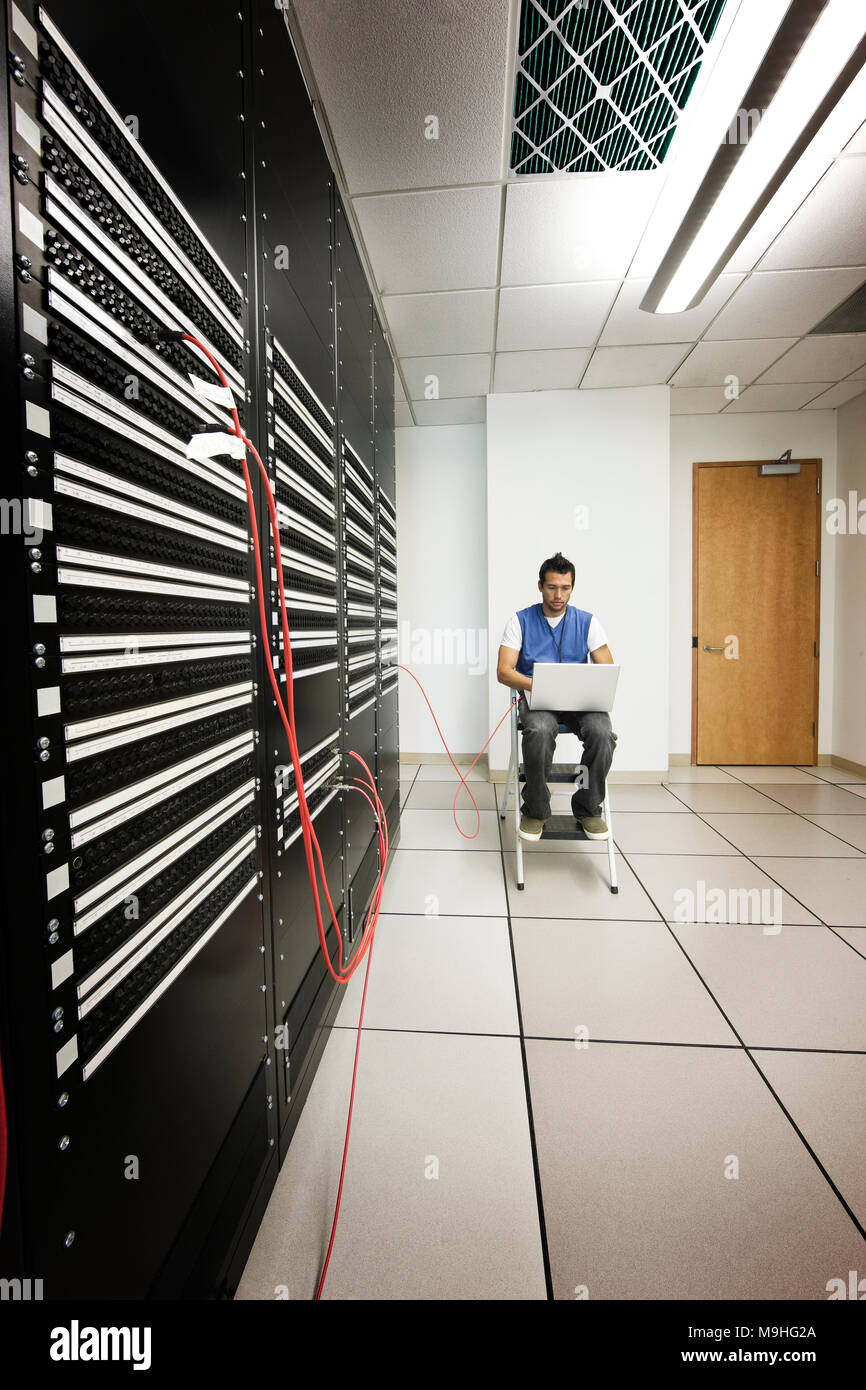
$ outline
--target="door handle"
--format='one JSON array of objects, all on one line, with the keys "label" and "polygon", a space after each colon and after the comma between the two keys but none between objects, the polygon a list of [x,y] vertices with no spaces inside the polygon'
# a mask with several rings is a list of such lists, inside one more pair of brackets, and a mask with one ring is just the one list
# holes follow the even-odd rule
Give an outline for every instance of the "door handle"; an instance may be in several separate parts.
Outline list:
[{"label": "door handle", "polygon": [[704,645],[703,650],[707,652],[718,651],[725,651],[725,646],[715,647],[708,645]]}]

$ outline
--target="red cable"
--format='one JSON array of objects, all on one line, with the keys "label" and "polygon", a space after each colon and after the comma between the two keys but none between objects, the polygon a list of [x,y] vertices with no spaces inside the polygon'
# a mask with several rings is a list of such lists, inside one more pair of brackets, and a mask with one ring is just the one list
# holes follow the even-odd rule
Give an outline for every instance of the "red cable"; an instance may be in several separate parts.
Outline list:
[{"label": "red cable", "polygon": [[[346,790],[358,790],[372,808],[376,819],[380,853],[379,877],[371,898],[355,958],[349,970],[344,970],[342,938],[327,883],[321,851],[307,805],[295,730],[292,656],[283,579],[278,519],[275,502],[266,469],[252,441],[243,433],[234,403],[231,408],[235,434],[255,456],[263,482],[276,563],[286,676],[287,712],[274,670],[264,597],[265,591],[259,536],[246,456],[242,462],[255,559],[261,632],[267,649],[267,669],[276,704],[287,736],[294,773],[307,867],[313,896],[320,947],[329,973],[337,983],[348,983],[364,956],[368,956],[357,1034],[348,1115],[339,1182],[330,1239],[315,1297],[320,1301],[335,1239],[347,1161],[360,1047],[375,932],[390,847],[386,816],[371,772],[365,760],[353,750],[347,750],[363,767],[367,779],[353,778],[357,785]],[[327,950],[312,849],[316,850],[324,891],[338,943],[339,973],[334,971]],[[424,698],[452,765],[475,806],[478,825],[473,835],[465,835],[456,820],[457,787],[452,810],[456,828],[464,838],[474,839],[480,831],[480,812],[468,784],[453,759],[423,686],[409,669],[397,663],[415,680]],[[192,335],[184,332],[182,338],[198,347],[211,364],[224,387],[228,388],[226,377],[212,353]],[[470,772],[510,712],[514,699],[469,767]]]}]

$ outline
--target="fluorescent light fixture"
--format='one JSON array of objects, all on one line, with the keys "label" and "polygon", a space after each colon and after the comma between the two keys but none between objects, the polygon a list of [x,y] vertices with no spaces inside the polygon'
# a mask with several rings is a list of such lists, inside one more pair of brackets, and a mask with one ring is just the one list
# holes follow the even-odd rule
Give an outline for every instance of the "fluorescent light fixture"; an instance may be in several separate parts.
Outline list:
[{"label": "fluorescent light fixture", "polygon": [[755,6],[745,0],[728,32],[726,46],[709,78],[703,97],[686,131],[653,220],[667,206],[686,210],[672,225],[677,228],[640,305],[643,310],[662,313],[683,312],[699,303],[866,62],[866,5],[860,0],[763,0]]}]

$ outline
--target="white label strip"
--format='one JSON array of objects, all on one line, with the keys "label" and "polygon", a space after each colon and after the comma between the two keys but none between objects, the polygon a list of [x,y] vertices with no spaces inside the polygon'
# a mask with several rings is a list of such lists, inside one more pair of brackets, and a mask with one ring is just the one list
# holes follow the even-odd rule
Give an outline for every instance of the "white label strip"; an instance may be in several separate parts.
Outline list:
[{"label": "white label strip", "polygon": [[[327,781],[340,766],[340,756],[336,755],[329,760],[310,777],[304,777],[304,785],[305,795],[311,795],[323,782]],[[283,800],[283,811],[285,816],[291,815],[297,807],[299,799],[296,791],[290,791]]]},{"label": "white label strip", "polygon": [[79,999],[78,1015],[79,1021],[97,1005],[177,928],[187,919],[190,915],[238,866],[255,846],[255,833],[239,849],[235,846],[182,893],[165,909],[78,986],[77,995]]},{"label": "white label strip", "polygon": [[[323,664],[314,666],[300,671],[296,670],[293,673],[293,680],[297,681],[303,678],[329,670],[337,668],[338,663],[334,661]],[[285,683],[286,676],[283,672],[280,677],[281,682]]]},{"label": "white label strip", "polygon": [[[145,883],[158,876],[162,871],[214,831],[227,820],[236,815],[254,800],[254,795],[251,791],[242,801],[233,802],[227,810],[195,831],[184,841],[178,843],[178,836],[185,831],[178,832],[162,843],[174,845],[160,860],[154,857],[157,850],[163,846],[154,847],[118,872],[83,896],[90,901],[96,892],[102,892],[107,881],[116,882],[124,872],[134,871],[133,875],[88,911],[76,918],[73,929],[77,936]],[[80,900],[76,900],[75,909],[77,913]],[[198,817],[192,824],[197,824],[203,817]]]},{"label": "white label strip", "polygon": [[[51,266],[48,273],[49,285],[49,306],[126,363],[137,372],[202,420],[226,423],[225,413],[202,406],[183,378],[166,360],[142,344],[126,329],[92,299],[86,296]],[[100,257],[101,264],[108,258]]]},{"label": "white label strip", "polygon": [[216,643],[227,644],[236,643],[239,647],[248,648],[250,644],[249,634],[245,631],[237,632],[216,630],[212,632],[116,634],[73,634],[60,637],[60,652],[124,650],[169,646],[205,646]]},{"label": "white label strip", "polygon": [[72,949],[70,949],[51,964],[51,989],[55,989],[73,974],[74,966]]},{"label": "white label strip", "polygon": [[255,831],[251,828],[238,843],[233,845],[211,864],[190,884],[179,893],[126,941],[119,946],[107,959],[94,969],[78,984],[76,992],[79,999],[86,997],[129,953],[145,941],[150,934],[180,912],[186,902],[206,884],[211,884],[217,875],[230,861],[234,861],[233,867],[255,846],[256,838]]},{"label": "white label strip", "polygon": [[[55,468],[119,493],[123,502],[133,497],[164,511],[176,513],[195,522],[200,526],[222,532],[234,542],[233,548],[247,549],[246,530],[167,496],[139,486],[126,479],[119,478],[55,451],[54,458]],[[220,539],[219,543],[229,545],[229,539]],[[167,521],[163,520],[159,524],[166,525]]]},{"label": "white label strip", "polygon": [[238,907],[243,900],[255,887],[258,881],[255,875],[207,930],[198,939],[145,999],[82,1068],[82,1076],[85,1081],[89,1079],[105,1059],[157,1001]]},{"label": "white label strip", "polygon": [[223,534],[205,529],[177,516],[169,516],[134,503],[127,498],[115,497],[55,475],[54,482],[55,492],[107,510],[145,521],[151,524],[182,533],[242,553],[247,551],[247,543],[229,538]]},{"label": "white label strip", "polygon": [[229,646],[171,649],[134,653],[128,652],[98,656],[93,655],[61,658],[61,672],[67,674],[102,671],[167,664],[180,661],[193,660],[203,661],[223,657],[249,654],[253,650],[249,641],[245,647]]},{"label": "white label strip", "polygon": [[295,394],[289,385],[279,373],[275,371],[274,376],[274,384],[278,393],[288,407],[298,415],[303,423],[319,440],[328,451],[333,454],[334,450],[333,437],[327,434],[299,397]]},{"label": "white label strip", "polygon": [[178,794],[187,788],[248,755],[253,750],[251,746],[235,751],[215,760],[204,769],[199,769],[171,783],[93,823],[82,830],[73,832],[70,837],[70,845],[75,850],[97,837],[109,833],[132,818],[139,816],[170,797]]},{"label": "white label strip", "polygon": [[[59,47],[66,55],[79,76],[89,85],[123,137],[135,151],[135,155],[149,170],[187,224],[205,247],[241,298],[243,292],[231,273],[221,260],[145,152],[81,62],[80,58],[68,45],[45,12],[44,8],[40,6],[39,15],[40,21]],[[80,131],[82,141],[86,141],[98,153],[98,148],[84,129],[74,119],[48,85],[44,83],[43,87],[46,93],[61,109]],[[146,204],[136,199],[137,208],[150,219]],[[194,274],[198,274],[192,264],[188,263]],[[114,165],[109,163],[109,168],[114,169]],[[229,313],[224,306],[222,312]]]},{"label": "white label strip", "polygon": [[83,737],[128,725],[176,714],[189,709],[202,713],[202,706],[236,696],[252,698],[252,682],[243,682],[217,690],[118,712],[67,724],[64,731],[66,739],[70,742]]},{"label": "white label strip", "polygon": [[275,433],[282,437],[283,441],[312,467],[330,482],[333,482],[333,465],[327,465],[307,444],[280,416],[276,415],[274,421]]},{"label": "white label strip", "polygon": [[[340,788],[334,788],[310,813],[310,818],[313,822],[324,809],[339,793]],[[283,849],[288,849],[291,844],[302,834],[302,828],[300,825],[285,841],[283,845]]]},{"label": "white label strip", "polygon": [[225,588],[232,591],[240,598],[245,599],[249,592],[249,585],[245,580],[174,566],[162,565],[154,562],[131,559],[63,545],[57,545],[57,559],[59,563],[86,564],[113,570],[121,570],[144,575],[150,575]]},{"label": "white label strip", "polygon": [[206,718],[251,703],[252,694],[223,701],[207,709],[192,710],[180,715],[154,723],[123,730],[117,733],[79,743],[66,750],[67,763],[78,760],[154,735],[170,731],[201,718]]},{"label": "white label strip", "polygon": [[81,587],[109,589],[115,591],[163,594],[167,596],[196,598],[220,602],[248,602],[251,596],[250,591],[244,596],[207,588],[200,588],[190,585],[172,584],[143,579],[139,580],[81,570],[58,569],[57,574],[58,583]]},{"label": "white label strip", "polygon": [[349,719],[352,719],[365,710],[371,707],[375,702],[375,695],[373,695],[368,699],[366,700],[360,705],[350,709],[349,714]]},{"label": "white label strip", "polygon": [[21,136],[40,158],[42,153],[41,146],[41,136],[39,127],[16,101],[14,107],[15,128],[17,133]]},{"label": "white label strip", "polygon": [[336,584],[337,575],[335,566],[327,564],[305,553],[296,551],[290,547],[281,547],[281,558],[284,569],[294,569],[313,576],[325,578]]},{"label": "white label strip", "polygon": [[[321,400],[316,392],[310,385],[288,353],[282,346],[276,338],[273,339],[273,347],[278,355],[282,356],[285,362],[316,402],[333,426],[334,417]],[[273,356],[273,351],[269,351],[269,356]]]},{"label": "white label strip", "polygon": [[283,529],[295,529],[302,533],[311,537],[332,550],[336,550],[336,538],[321,526],[281,501],[276,501],[276,507],[278,522]]},{"label": "white label strip", "polygon": [[73,831],[98,817],[103,816],[127,803],[144,797],[152,791],[197,770],[202,773],[211,760],[230,754],[251,753],[255,746],[252,732],[246,731],[212,748],[114,792],[69,813],[69,824]]},{"label": "white label strip", "polygon": [[[140,430],[136,430],[131,418],[119,418],[102,409],[90,400],[78,395],[51,381],[51,398],[63,406],[67,406],[117,434],[180,468],[232,497],[246,503],[246,492],[242,482],[220,464],[210,463],[205,467],[186,458],[179,448],[179,441],[172,435],[165,435],[169,446],[163,445]],[[88,389],[89,383],[79,376],[74,383]],[[50,418],[46,410],[43,417]],[[213,526],[218,524],[214,517]]]}]

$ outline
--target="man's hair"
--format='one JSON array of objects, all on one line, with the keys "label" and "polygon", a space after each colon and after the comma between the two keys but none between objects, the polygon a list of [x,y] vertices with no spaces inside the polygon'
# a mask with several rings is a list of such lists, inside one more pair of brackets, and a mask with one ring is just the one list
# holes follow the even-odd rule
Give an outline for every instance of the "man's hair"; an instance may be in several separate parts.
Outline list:
[{"label": "man's hair", "polygon": [[558,551],[557,554],[545,560],[542,564],[539,571],[539,582],[543,584],[547,572],[552,571],[558,574],[570,573],[573,587],[575,580],[575,566]]}]

